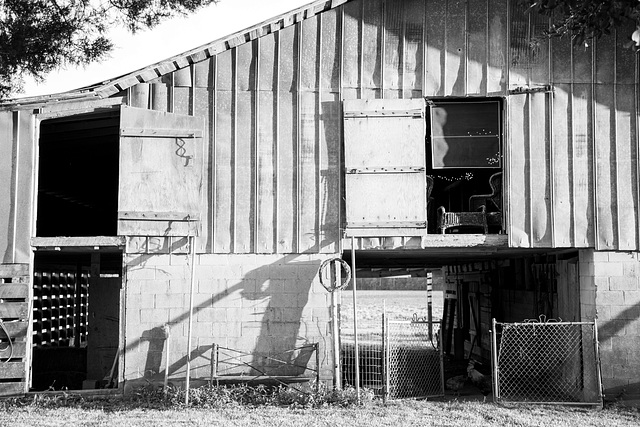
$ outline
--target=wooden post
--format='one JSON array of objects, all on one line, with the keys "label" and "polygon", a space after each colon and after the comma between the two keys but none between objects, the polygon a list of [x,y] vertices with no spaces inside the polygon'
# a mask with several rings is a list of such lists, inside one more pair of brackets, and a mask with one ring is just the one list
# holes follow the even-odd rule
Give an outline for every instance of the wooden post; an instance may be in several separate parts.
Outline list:
[{"label": "wooden post", "polygon": [[170,328],[168,324],[164,324],[163,330],[165,335],[166,359],[165,363],[164,382],[163,386],[164,388],[164,394],[166,398],[168,391],[168,379],[169,375],[170,357]]},{"label": "wooden post", "polygon": [[190,353],[191,349],[192,329],[193,323],[193,298],[195,278],[195,236],[190,236],[189,243],[190,241],[191,263],[190,292],[189,307],[188,330],[187,344],[186,363],[185,396],[185,405],[188,406],[189,404],[190,370],[191,366],[191,357]]},{"label": "wooden post", "polygon": [[331,291],[331,305],[332,325],[333,347],[333,365],[334,389],[342,389],[341,378],[340,353],[339,334],[339,315],[337,305],[337,294],[341,279],[341,271],[340,262],[336,260],[330,266],[330,273],[333,267],[334,272],[333,276],[334,280],[334,287]]},{"label": "wooden post", "polygon": [[352,285],[354,325],[354,338],[355,376],[355,383],[357,403],[360,404],[360,375],[358,338],[357,319],[357,304],[356,293],[357,289],[356,284],[356,272],[355,249],[355,239],[352,235],[351,240]]}]

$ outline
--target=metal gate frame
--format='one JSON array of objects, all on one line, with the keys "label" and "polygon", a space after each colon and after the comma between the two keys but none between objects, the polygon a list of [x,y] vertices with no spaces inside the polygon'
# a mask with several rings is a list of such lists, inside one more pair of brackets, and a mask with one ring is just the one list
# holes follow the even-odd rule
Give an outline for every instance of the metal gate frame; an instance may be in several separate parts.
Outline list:
[{"label": "metal gate frame", "polygon": [[[444,358],[443,347],[439,339],[442,328],[442,321],[434,323],[418,318],[408,321],[397,321],[385,319],[383,321],[383,347],[384,361],[383,365],[384,379],[384,399],[405,398],[414,398],[418,399],[444,396]],[[397,325],[402,334],[392,334],[392,325]],[[437,355],[437,366],[433,361],[429,355]],[[432,381],[434,376],[437,376],[439,384],[435,385]],[[434,324],[440,328],[436,331],[432,331]],[[392,337],[405,338],[392,341]],[[434,372],[433,368],[437,368],[439,372]],[[419,367],[419,373],[414,369]]]},{"label": "metal gate frame", "polygon": [[[557,404],[562,405],[593,405],[601,408],[603,404],[601,373],[597,327],[596,321],[590,322],[563,322],[541,316],[540,319],[533,319],[518,323],[502,323],[492,319],[491,339],[492,343],[492,368],[494,401],[500,403]],[[520,342],[517,356],[514,357],[515,350],[508,346],[508,352],[503,345],[502,332],[512,329],[521,329],[523,337]],[[571,336],[562,337],[555,331],[560,328],[567,330],[579,328],[574,334],[579,334],[575,348],[571,348]],[[536,330],[542,332],[541,340],[533,344],[531,338],[536,336]],[[554,350],[552,340],[563,343]],[[571,385],[571,376],[578,385]],[[504,351],[508,355],[501,361]],[[499,343],[498,334],[502,335]],[[539,344],[544,341],[544,348]],[[518,380],[521,384],[513,385]],[[576,398],[581,393],[582,399]],[[568,398],[573,391],[572,399]],[[509,390],[503,394],[503,389]]]}]

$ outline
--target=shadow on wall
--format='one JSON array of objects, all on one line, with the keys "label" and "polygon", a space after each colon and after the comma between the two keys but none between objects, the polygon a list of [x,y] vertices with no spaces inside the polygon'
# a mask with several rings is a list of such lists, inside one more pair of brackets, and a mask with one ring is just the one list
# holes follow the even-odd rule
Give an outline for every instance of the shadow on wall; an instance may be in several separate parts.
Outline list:
[{"label": "shadow on wall", "polygon": [[[228,361],[226,368],[235,365],[235,369],[228,369],[227,373],[237,375],[303,375],[313,352],[306,351],[295,352],[287,351],[308,343],[309,327],[302,314],[308,303],[310,291],[321,261],[296,261],[297,256],[286,256],[273,263],[261,266],[249,271],[236,283],[221,290],[205,301],[195,305],[193,309],[194,323],[214,322],[214,309],[226,310],[230,307],[223,300],[231,301],[233,307],[244,307],[234,311],[242,313],[246,318],[226,319],[226,336],[211,335],[211,345],[197,345],[198,335],[194,332],[191,349],[192,378],[209,378],[213,345],[217,341],[221,346],[224,342],[253,348],[231,348],[248,355],[240,359]],[[168,327],[158,326],[143,332],[140,337],[126,344],[125,354],[136,351],[144,342],[148,342],[144,364],[144,375],[140,378],[130,378],[126,380],[128,386],[164,381],[165,371],[162,360],[167,361]],[[181,329],[189,320],[189,310],[186,306],[183,312],[169,321],[168,326],[180,332],[172,333],[169,339],[169,356],[174,355],[185,342],[186,328]],[[177,360],[170,360],[169,377],[182,381],[187,361],[186,354]],[[266,356],[277,356],[278,364]],[[209,312],[212,318],[204,318]],[[204,280],[200,279],[201,288]]]}]

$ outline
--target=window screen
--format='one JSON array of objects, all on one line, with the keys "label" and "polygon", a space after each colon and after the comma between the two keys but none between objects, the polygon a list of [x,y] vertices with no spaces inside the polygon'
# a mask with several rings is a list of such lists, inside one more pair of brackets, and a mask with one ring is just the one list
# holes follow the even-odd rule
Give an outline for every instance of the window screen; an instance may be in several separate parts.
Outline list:
[{"label": "window screen", "polygon": [[490,100],[474,101],[464,100],[462,101],[432,101],[430,108],[431,145],[432,157],[432,167],[436,169],[459,168],[501,168],[501,106],[499,100]]}]

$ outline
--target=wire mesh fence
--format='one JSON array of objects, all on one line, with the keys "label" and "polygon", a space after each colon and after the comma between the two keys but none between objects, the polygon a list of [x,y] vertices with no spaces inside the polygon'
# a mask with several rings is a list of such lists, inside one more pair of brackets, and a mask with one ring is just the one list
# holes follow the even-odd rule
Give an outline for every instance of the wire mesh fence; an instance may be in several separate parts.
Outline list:
[{"label": "wire mesh fence", "polygon": [[602,405],[602,399],[596,324],[587,322],[571,323],[541,319],[519,323],[494,323],[492,335],[494,350],[494,380],[496,387],[496,402],[516,402]]},{"label": "wire mesh fence", "polygon": [[389,398],[423,398],[444,395],[443,357],[442,346],[438,345],[439,323],[433,323],[425,321],[388,321],[385,327],[386,351],[386,380]]},{"label": "wire mesh fence", "polygon": [[[444,395],[444,386],[442,349],[438,340],[440,324],[435,322],[419,321],[388,321],[383,323],[382,319],[377,322],[364,322],[358,328],[358,349],[360,386],[370,389],[377,395],[392,398],[423,398]],[[342,380],[344,385],[355,385],[355,337],[351,329],[342,329],[341,334],[341,352]]]},{"label": "wire mesh fence", "polygon": [[[359,323],[358,336],[358,351],[360,378],[360,385],[371,390],[377,395],[382,395],[384,390],[383,360],[383,334],[381,321],[367,321]],[[342,381],[343,385],[350,385],[355,386],[355,365],[355,337],[353,329],[345,328],[340,331],[341,351]]]}]

